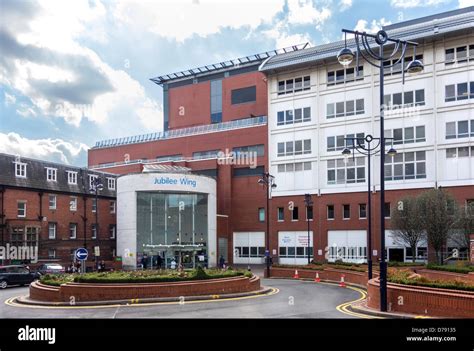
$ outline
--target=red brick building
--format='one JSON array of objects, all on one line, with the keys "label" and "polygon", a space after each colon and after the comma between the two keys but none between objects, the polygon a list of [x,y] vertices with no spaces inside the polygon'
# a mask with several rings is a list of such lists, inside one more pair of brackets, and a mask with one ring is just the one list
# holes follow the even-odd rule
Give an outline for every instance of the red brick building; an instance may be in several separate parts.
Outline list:
[{"label": "red brick building", "polygon": [[[88,266],[94,266],[94,247],[98,246],[100,250],[99,260],[112,261],[115,256],[115,235],[116,229],[115,204],[115,186],[116,176],[112,174],[88,170],[88,169],[4,154],[0,154],[0,234],[1,246],[28,247],[38,247],[38,263],[27,261],[33,266],[48,262],[56,262],[66,265],[72,263],[76,248],[85,247],[89,250],[89,259]],[[103,186],[98,195],[98,213],[97,211],[95,195],[90,192],[91,183],[98,176]],[[8,259],[4,257],[3,263],[19,263],[20,260]],[[96,228],[96,213],[98,218],[98,234]]]}]

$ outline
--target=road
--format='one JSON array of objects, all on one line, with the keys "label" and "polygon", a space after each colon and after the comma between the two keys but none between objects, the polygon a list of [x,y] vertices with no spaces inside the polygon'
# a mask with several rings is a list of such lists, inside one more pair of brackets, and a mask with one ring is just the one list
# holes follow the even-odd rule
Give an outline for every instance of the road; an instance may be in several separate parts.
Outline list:
[{"label": "road", "polygon": [[160,304],[136,305],[125,306],[73,307],[75,313],[71,313],[71,308],[57,307],[31,307],[6,305],[5,301],[12,297],[28,295],[28,287],[11,287],[0,291],[0,318],[355,318],[355,316],[343,313],[337,310],[336,307],[346,302],[356,300],[361,297],[361,293],[349,288],[342,288],[337,285],[281,279],[262,279],[262,285],[278,289],[277,293],[265,296],[253,296],[249,298],[241,298],[229,300],[217,300],[193,302]]}]

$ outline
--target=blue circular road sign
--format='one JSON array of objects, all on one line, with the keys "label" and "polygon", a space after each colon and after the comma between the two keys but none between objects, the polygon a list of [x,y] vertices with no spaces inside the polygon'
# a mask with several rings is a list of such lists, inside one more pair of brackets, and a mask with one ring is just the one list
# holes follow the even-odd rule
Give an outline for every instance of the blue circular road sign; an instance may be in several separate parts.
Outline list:
[{"label": "blue circular road sign", "polygon": [[88,256],[88,252],[87,249],[83,248],[80,248],[76,250],[75,255],[78,260],[86,260]]}]

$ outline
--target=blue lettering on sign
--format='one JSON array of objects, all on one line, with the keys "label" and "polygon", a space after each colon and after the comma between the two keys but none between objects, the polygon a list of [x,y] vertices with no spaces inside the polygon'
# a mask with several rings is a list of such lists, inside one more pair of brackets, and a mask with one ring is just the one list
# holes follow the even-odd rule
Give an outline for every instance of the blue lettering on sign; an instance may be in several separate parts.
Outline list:
[{"label": "blue lettering on sign", "polygon": [[[161,177],[159,178],[155,178],[154,182],[155,186],[156,184],[163,185],[176,185],[178,184],[178,180],[168,177]],[[179,179],[179,182],[181,185],[190,186],[194,188],[198,185],[196,180],[189,179],[186,177],[184,177]]]}]

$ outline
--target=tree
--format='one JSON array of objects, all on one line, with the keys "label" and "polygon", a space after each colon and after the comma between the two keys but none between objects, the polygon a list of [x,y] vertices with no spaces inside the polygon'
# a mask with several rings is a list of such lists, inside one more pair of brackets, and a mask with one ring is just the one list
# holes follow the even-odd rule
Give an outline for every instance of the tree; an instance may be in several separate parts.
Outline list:
[{"label": "tree", "polygon": [[424,227],[426,231],[428,242],[435,251],[437,263],[439,264],[443,264],[443,259],[442,250],[451,234],[456,229],[458,209],[456,202],[446,191],[439,189],[433,189],[423,193],[420,197],[421,203],[421,217],[424,223]]},{"label": "tree", "polygon": [[419,197],[405,197],[398,202],[391,212],[391,224],[394,229],[392,229],[392,234],[395,241],[410,247],[412,252],[412,261],[415,262],[416,258],[416,249],[419,243],[426,238],[426,236],[422,214],[421,201]]},{"label": "tree", "polygon": [[455,235],[453,235],[451,239],[460,247],[467,247],[468,257],[469,259],[470,255],[470,235],[474,233],[474,204],[467,204],[461,207],[458,212],[458,221]]}]

